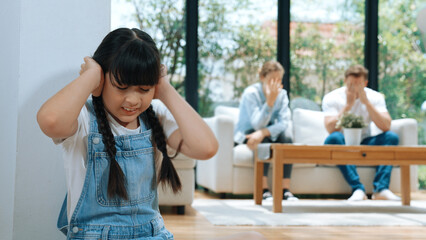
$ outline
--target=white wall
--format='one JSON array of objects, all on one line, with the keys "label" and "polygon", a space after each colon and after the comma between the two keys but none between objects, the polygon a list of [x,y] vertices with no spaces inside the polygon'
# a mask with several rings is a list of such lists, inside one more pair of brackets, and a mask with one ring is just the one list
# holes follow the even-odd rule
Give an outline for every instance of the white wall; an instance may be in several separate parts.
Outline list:
[{"label": "white wall", "polygon": [[54,145],[52,141],[41,132],[36,121],[36,114],[42,103],[77,76],[84,56],[91,55],[110,29],[110,1],[100,0],[75,0],[71,1],[61,0],[3,0],[0,4],[0,25],[2,29],[0,63],[1,69],[0,108],[2,112],[0,120],[1,131],[0,160],[0,215],[1,240],[21,240],[31,239],[56,240],[65,238],[56,228],[56,221],[66,190],[64,173],[60,147]]},{"label": "white wall", "polygon": [[0,131],[2,134],[0,138],[0,187],[1,191],[0,198],[0,237],[7,240],[12,239],[13,225],[14,194],[15,184],[16,146],[17,134],[18,102],[17,98],[18,92],[19,60],[19,25],[20,16],[19,12],[20,5],[19,1],[11,0],[0,1],[0,28],[2,32],[0,39],[0,70],[1,74],[0,81],[0,108],[1,112],[0,123]]}]

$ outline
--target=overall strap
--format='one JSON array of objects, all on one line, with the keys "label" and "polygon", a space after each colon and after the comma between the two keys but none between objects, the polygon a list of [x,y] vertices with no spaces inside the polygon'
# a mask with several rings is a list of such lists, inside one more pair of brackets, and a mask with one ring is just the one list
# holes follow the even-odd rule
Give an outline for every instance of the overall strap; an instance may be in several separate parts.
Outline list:
[{"label": "overall strap", "polygon": [[59,216],[57,222],[57,228],[65,235],[69,234],[68,233],[68,226],[67,209],[67,195],[65,195],[65,198],[62,205]]},{"label": "overall strap", "polygon": [[145,111],[139,115],[139,119],[141,130],[141,132],[147,131],[147,130],[151,129],[151,128],[148,123],[148,119],[147,119],[148,117],[146,111]]}]

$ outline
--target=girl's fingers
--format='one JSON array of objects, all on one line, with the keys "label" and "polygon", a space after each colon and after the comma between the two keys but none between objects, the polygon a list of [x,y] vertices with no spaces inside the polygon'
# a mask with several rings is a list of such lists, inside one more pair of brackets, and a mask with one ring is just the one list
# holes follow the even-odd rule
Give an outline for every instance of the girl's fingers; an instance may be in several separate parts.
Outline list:
[{"label": "girl's fingers", "polygon": [[163,77],[167,75],[167,67],[163,64],[161,64],[160,71],[160,78]]},{"label": "girl's fingers", "polygon": [[85,63],[90,63],[88,62],[95,61],[90,57],[87,56],[85,57],[84,58]]},{"label": "girl's fingers", "polygon": [[86,66],[84,62],[83,64],[81,64],[80,70],[79,74],[80,72],[80,76],[85,70],[85,66]]},{"label": "girl's fingers", "polygon": [[161,64],[160,69],[160,75],[158,83],[155,87],[154,99],[160,99],[160,95],[162,90],[168,88],[170,85],[169,79],[167,75],[167,67],[163,64]]},{"label": "girl's fingers", "polygon": [[86,71],[90,61],[90,60],[94,61],[89,57],[84,57],[84,63],[82,63],[80,67],[80,71],[79,73],[80,75],[84,72]]}]

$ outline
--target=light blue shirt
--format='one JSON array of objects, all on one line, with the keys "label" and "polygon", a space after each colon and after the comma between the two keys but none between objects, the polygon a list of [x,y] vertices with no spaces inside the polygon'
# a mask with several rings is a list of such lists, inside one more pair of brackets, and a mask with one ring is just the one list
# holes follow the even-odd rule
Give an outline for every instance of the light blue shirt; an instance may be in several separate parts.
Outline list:
[{"label": "light blue shirt", "polygon": [[240,109],[238,122],[234,131],[234,142],[241,144],[245,139],[245,132],[251,129],[256,131],[264,128],[268,129],[271,135],[270,137],[272,141],[276,140],[280,134],[285,132],[291,118],[291,113],[288,107],[288,103],[289,103],[286,90],[283,89],[278,95],[273,107],[269,107],[266,102],[266,98],[263,92],[261,83],[256,83],[246,88],[243,92],[239,108]]}]

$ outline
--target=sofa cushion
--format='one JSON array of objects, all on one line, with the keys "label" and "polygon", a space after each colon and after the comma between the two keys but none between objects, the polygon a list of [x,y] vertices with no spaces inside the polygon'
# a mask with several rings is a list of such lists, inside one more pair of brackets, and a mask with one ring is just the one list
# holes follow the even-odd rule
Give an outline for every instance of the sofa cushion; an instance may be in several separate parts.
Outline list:
[{"label": "sofa cushion", "polygon": [[325,128],[324,123],[324,116],[323,112],[317,111],[308,110],[299,108],[293,110],[293,142],[296,144],[319,145],[323,145],[325,140],[328,135],[328,133]]},{"label": "sofa cushion", "polygon": [[243,167],[251,167],[253,168],[254,166],[253,161],[254,163],[253,155],[253,151],[249,149],[247,145],[245,144],[241,144],[236,146],[233,148],[233,164],[234,166]]},{"label": "sofa cushion", "polygon": [[193,169],[195,167],[196,161],[193,159],[185,158],[181,158],[177,157],[174,159],[172,159],[172,162],[175,168],[178,169]]},{"label": "sofa cushion", "polygon": [[[185,155],[181,153],[178,153],[176,157],[172,159],[172,162],[175,168],[178,169],[192,169],[195,167],[196,163],[196,162],[194,159],[190,158]],[[166,149],[168,150],[168,154],[170,157],[175,155],[176,153],[176,151],[169,147]],[[158,155],[157,157],[162,159],[162,154],[157,148],[156,151],[156,155]]]},{"label": "sofa cushion", "polygon": [[[253,168],[254,164],[253,151],[249,149],[247,145],[245,144],[241,144],[236,146],[233,148],[233,165],[236,167],[246,167]],[[316,164],[312,163],[308,163],[306,164],[295,164],[294,163],[293,168],[301,168],[299,167],[306,168],[311,168],[316,167]]]},{"label": "sofa cushion", "polygon": [[215,110],[214,115],[216,116],[220,115],[224,115],[232,118],[234,122],[234,126],[237,124],[239,116],[239,108],[233,107],[231,107],[220,105],[215,108]]}]

